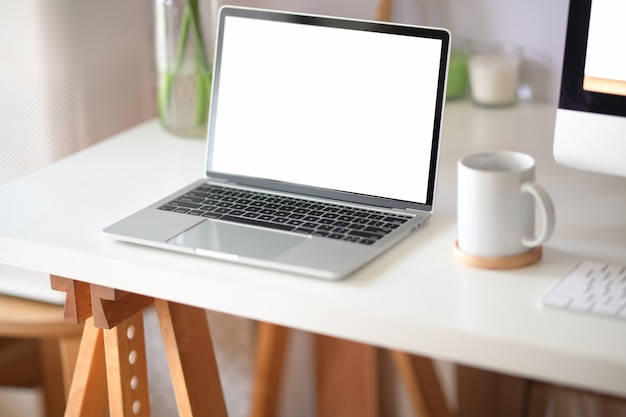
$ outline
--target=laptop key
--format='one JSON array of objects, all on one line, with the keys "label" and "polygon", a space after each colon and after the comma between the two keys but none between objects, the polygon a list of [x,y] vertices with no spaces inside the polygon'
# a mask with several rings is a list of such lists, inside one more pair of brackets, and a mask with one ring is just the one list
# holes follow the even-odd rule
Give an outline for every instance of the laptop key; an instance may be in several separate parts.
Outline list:
[{"label": "laptop key", "polygon": [[268,228],[273,229],[285,231],[291,231],[295,229],[295,226],[288,225],[269,222],[256,219],[247,218],[239,217],[229,215],[225,215],[220,218],[220,220],[243,224]]},{"label": "laptop key", "polygon": [[350,235],[362,237],[368,239],[373,239],[375,240],[380,238],[384,236],[381,235],[376,233],[366,232],[365,232],[361,230],[352,230],[347,234]]},{"label": "laptop key", "polygon": [[329,232],[319,231],[314,231],[312,234],[313,236],[324,237],[328,236],[329,234]]},{"label": "laptop key", "polygon": [[195,197],[189,195],[189,193],[178,198],[178,201],[182,201],[194,203],[200,203],[205,199],[202,197]]},{"label": "laptop key", "polygon": [[197,209],[203,206],[203,204],[200,204],[191,202],[183,201],[178,199],[170,203],[179,207],[185,207],[191,209]]},{"label": "laptop key", "polygon": [[361,230],[365,231],[363,232],[367,232],[374,233],[379,235],[383,235],[387,233],[388,233],[388,231],[378,227],[368,226]]},{"label": "laptop key", "polygon": [[389,216],[385,218],[384,221],[394,223],[401,224],[407,221],[410,218],[404,217],[395,217]]},{"label": "laptop key", "polygon": [[385,216],[381,214],[377,214],[377,213],[369,216],[370,219],[375,220],[381,220],[385,218]]}]

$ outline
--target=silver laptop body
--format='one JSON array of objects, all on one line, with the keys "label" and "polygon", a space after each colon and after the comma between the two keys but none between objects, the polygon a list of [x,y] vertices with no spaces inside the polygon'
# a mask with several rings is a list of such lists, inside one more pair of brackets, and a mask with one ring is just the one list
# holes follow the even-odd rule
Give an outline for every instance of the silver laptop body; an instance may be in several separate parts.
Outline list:
[{"label": "silver laptop body", "polygon": [[327,279],[341,279],[381,254],[427,221],[433,209],[449,50],[449,32],[439,29],[226,6],[220,10],[207,147],[206,177],[104,229],[105,234],[115,239]]}]

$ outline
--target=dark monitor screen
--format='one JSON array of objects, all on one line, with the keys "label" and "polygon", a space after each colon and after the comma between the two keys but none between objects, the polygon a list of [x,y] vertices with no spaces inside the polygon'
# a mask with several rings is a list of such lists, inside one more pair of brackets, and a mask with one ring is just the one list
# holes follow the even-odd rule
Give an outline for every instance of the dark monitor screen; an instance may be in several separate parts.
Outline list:
[{"label": "dark monitor screen", "polygon": [[[571,0],[566,45],[564,57],[560,96],[560,108],[620,116],[626,116],[626,70],[626,54],[624,48],[626,38],[618,36],[620,32],[622,36],[626,35],[626,30],[607,26],[614,22],[605,20],[605,13],[617,12],[611,3],[623,3],[604,0],[594,0],[594,6],[607,2],[607,6],[594,8],[594,21],[591,16],[592,0]],[[626,25],[623,21],[626,14],[619,14],[622,24]],[[622,63],[624,68],[614,68]],[[626,6],[622,8],[626,13]]]},{"label": "dark monitor screen", "polygon": [[626,25],[623,20],[626,15],[626,2],[607,0],[571,0],[569,11],[559,103],[555,130],[554,157],[560,163],[577,168],[604,173],[626,176],[626,57],[623,46],[626,42]]}]

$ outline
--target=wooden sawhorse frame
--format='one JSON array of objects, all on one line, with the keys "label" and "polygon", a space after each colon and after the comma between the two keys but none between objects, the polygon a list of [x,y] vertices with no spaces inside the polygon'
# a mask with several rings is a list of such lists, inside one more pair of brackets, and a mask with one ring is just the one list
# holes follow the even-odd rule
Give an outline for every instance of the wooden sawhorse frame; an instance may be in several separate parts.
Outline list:
[{"label": "wooden sawhorse frame", "polygon": [[111,417],[150,416],[143,322],[143,309],[154,303],[158,316],[180,416],[200,416],[227,417],[226,408],[205,310],[86,283],[57,276],[51,276],[52,289],[66,292],[65,321],[77,323],[87,321],[83,334],[65,412],[65,417],[106,417],[108,412]]},{"label": "wooden sawhorse frame", "polygon": [[[64,316],[66,321],[76,323],[86,321],[67,402],[65,417],[150,417],[150,412],[143,321],[143,310],[153,303],[157,311],[180,417],[226,417],[227,413],[208,323],[205,310],[52,275],[52,288],[66,293]],[[318,415],[323,417],[340,416],[377,417],[380,411],[378,366],[377,359],[379,348],[324,336],[316,335],[316,365]],[[284,359],[289,329],[268,323],[259,323],[251,417],[272,417],[276,415]],[[393,361],[407,388],[414,408],[420,417],[451,417],[431,360],[397,351],[391,351]]]}]

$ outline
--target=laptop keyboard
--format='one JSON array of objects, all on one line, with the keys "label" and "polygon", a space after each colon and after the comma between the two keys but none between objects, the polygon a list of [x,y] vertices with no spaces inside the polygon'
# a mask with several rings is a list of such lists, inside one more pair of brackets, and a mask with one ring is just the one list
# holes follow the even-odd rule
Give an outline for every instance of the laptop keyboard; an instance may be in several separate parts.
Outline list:
[{"label": "laptop keyboard", "polygon": [[252,191],[235,189],[208,184],[204,184],[157,208],[158,209],[213,219],[303,234],[364,244],[372,244],[410,219],[410,216],[405,215],[345,206],[322,202]]}]

